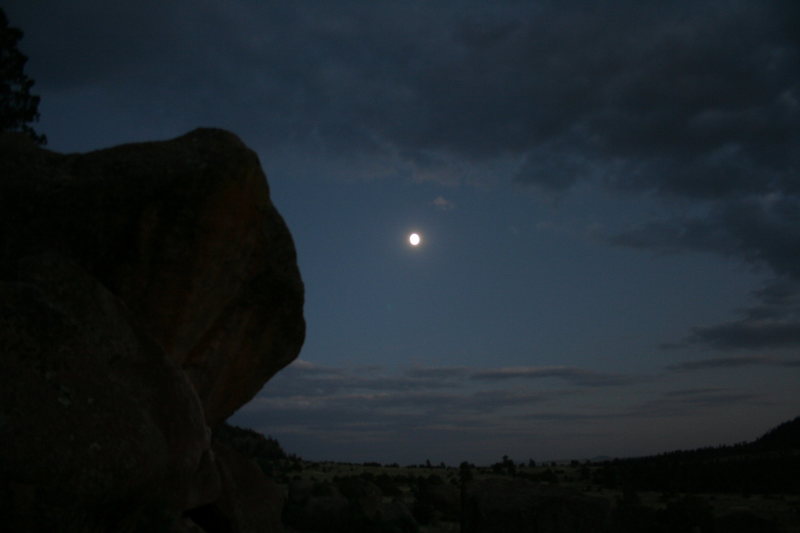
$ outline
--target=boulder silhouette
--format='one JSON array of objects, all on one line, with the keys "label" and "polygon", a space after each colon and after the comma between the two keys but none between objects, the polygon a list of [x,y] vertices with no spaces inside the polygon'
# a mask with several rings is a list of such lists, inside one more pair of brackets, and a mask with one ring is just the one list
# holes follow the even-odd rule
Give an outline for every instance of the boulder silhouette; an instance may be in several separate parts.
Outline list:
[{"label": "boulder silhouette", "polygon": [[4,143],[0,156],[0,233],[3,261],[47,250],[61,253],[86,270],[130,308],[131,313],[189,376],[204,406],[207,421],[213,426],[223,421],[256,394],[266,380],[295,358],[304,339],[303,290],[290,233],[269,199],[268,186],[256,155],[232,134],[221,130],[199,129],[171,141],[130,144],[84,154],[62,155],[43,150],[13,135],[14,142]]},{"label": "boulder silhouette", "polygon": [[268,186],[256,155],[230,132],[200,128],[174,140],[124,145],[84,154],[60,154],[42,149],[20,134],[0,134],[0,399],[0,511],[19,530],[35,530],[27,526],[46,515],[59,524],[57,530],[166,531],[182,519],[185,530],[193,530],[191,512],[218,501],[245,523],[269,523],[274,517],[249,520],[242,487],[257,487],[261,494],[278,494],[231,451],[215,458],[209,432],[255,395],[270,377],[296,357],[304,340],[303,289],[291,235],[270,200]]}]

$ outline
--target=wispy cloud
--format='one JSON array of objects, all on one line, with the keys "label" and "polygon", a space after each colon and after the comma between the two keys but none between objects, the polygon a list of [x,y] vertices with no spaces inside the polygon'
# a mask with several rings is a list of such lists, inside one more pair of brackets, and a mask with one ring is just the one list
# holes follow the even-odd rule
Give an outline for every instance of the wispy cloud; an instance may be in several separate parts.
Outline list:
[{"label": "wispy cloud", "polygon": [[496,381],[516,379],[525,379],[530,380],[550,378],[558,378],[578,386],[597,387],[625,385],[640,382],[646,378],[617,374],[608,374],[567,366],[539,366],[537,367],[505,367],[481,370],[472,373],[470,377],[474,380],[491,381]]},{"label": "wispy cloud", "polygon": [[432,367],[416,366],[397,373],[377,372],[373,369],[324,367],[302,360],[295,363],[276,376],[244,410],[265,413],[271,418],[289,419],[302,412],[321,423],[326,419],[337,420],[359,418],[365,412],[393,417],[401,415],[424,417],[428,421],[452,422],[454,416],[480,416],[526,408],[546,402],[564,392],[535,388],[521,384],[504,383],[498,388],[499,382],[515,378],[530,380],[534,378],[555,377],[573,386],[586,387],[598,387],[629,384],[636,379],[602,374],[570,367],[548,367],[477,369],[465,367]]},{"label": "wispy cloud", "polygon": [[[473,449],[504,447],[503,454],[521,442],[541,442],[558,433],[562,439],[606,439],[607,445],[595,453],[604,453],[613,448],[613,431],[624,431],[631,424],[648,424],[657,418],[660,424],[679,425],[692,418],[704,420],[731,408],[770,404],[776,401],[771,395],[733,387],[667,387],[683,382],[683,373],[760,365],[797,365],[798,361],[761,356],[717,358],[674,364],[661,376],[616,375],[570,366],[545,366],[478,368],[455,366],[418,366],[395,370],[360,367],[327,367],[301,360],[276,376],[259,395],[236,414],[235,423],[249,425],[298,445],[301,452],[306,447],[367,461],[374,446],[389,447],[399,455],[417,456],[439,446],[444,457],[469,457]],[[554,448],[551,457],[558,458],[561,452]],[[552,383],[540,382],[552,378]]]},{"label": "wispy cloud", "polygon": [[426,378],[449,379],[463,378],[469,374],[470,370],[466,367],[459,366],[441,367],[432,367],[414,366],[406,371],[405,374],[412,378]]},{"label": "wispy cloud", "polygon": [[444,211],[449,211],[455,209],[455,204],[451,201],[447,199],[440,195],[435,198],[432,203],[437,209]]},{"label": "wispy cloud", "polygon": [[709,358],[700,360],[682,362],[668,366],[667,368],[674,371],[684,372],[713,369],[725,369],[756,366],[791,367],[800,366],[800,359],[784,359],[767,355],[752,355],[750,356],[726,357]]}]

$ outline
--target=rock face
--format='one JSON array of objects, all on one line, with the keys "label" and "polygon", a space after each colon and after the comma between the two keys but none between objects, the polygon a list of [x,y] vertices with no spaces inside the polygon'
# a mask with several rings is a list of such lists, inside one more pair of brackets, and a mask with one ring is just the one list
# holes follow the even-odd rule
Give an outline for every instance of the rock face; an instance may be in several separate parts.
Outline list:
[{"label": "rock face", "polygon": [[304,339],[303,291],[291,236],[273,205],[256,155],[229,132],[201,129],[171,141],[127,145],[85,154],[64,155],[46,151],[15,135],[0,135],[0,471],[0,512],[17,530],[92,531],[197,531],[190,517],[209,509],[235,515],[226,519],[232,531],[277,530],[274,509],[256,517],[244,494],[249,486],[268,497],[277,493],[233,452],[213,453],[209,432],[255,395],[268,378],[296,357]]},{"label": "rock face", "polygon": [[257,158],[236,136],[220,130],[200,129],[170,141],[125,145],[81,155],[58,155],[18,140],[5,144],[0,155],[0,252],[7,276],[13,272],[13,260],[44,251],[57,252],[77,263],[126,305],[134,317],[189,376],[204,407],[207,421],[213,426],[227,419],[235,410],[250,399],[272,375],[295,358],[304,339],[303,290],[291,235],[270,201],[267,183]]}]

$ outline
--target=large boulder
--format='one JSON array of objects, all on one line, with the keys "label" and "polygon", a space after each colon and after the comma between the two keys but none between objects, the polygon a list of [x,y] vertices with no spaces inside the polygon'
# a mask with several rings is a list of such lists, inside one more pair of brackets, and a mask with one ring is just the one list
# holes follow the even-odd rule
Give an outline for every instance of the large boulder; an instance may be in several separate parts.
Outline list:
[{"label": "large boulder", "polygon": [[254,396],[272,375],[296,357],[304,339],[303,290],[290,233],[270,201],[266,180],[255,154],[228,131],[201,129],[170,141],[126,145],[90,153],[64,155],[41,149],[22,136],[0,133],[0,510],[4,525],[18,531],[230,531],[278,530],[282,496],[253,464],[235,454],[212,449],[211,430]]},{"label": "large boulder", "polygon": [[304,338],[303,289],[290,233],[270,200],[268,186],[257,157],[234,134],[214,129],[197,129],[175,140],[125,145],[83,154],[63,155],[43,150],[17,136],[6,135],[0,145],[0,270],[12,271],[15,258],[47,251],[57,252],[82,267],[127,306],[133,316],[189,377],[203,405],[208,424],[215,427],[253,397],[273,374],[296,358]]}]

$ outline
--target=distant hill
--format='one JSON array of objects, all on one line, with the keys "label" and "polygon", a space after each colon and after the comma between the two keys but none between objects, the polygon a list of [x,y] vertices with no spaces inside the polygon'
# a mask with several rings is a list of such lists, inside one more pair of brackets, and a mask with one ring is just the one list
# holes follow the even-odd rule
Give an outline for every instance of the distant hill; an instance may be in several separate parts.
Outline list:
[{"label": "distant hill", "polygon": [[800,416],[774,428],[753,442],[691,450],[680,450],[647,457],[606,461],[595,472],[595,482],[610,488],[653,491],[694,493],[708,492],[750,494],[755,493],[771,493],[800,494],[800,480],[795,474],[800,471]]},{"label": "distant hill", "polygon": [[750,447],[757,450],[766,451],[800,450],[800,415],[792,420],[783,423],[774,428],[752,443]]}]

